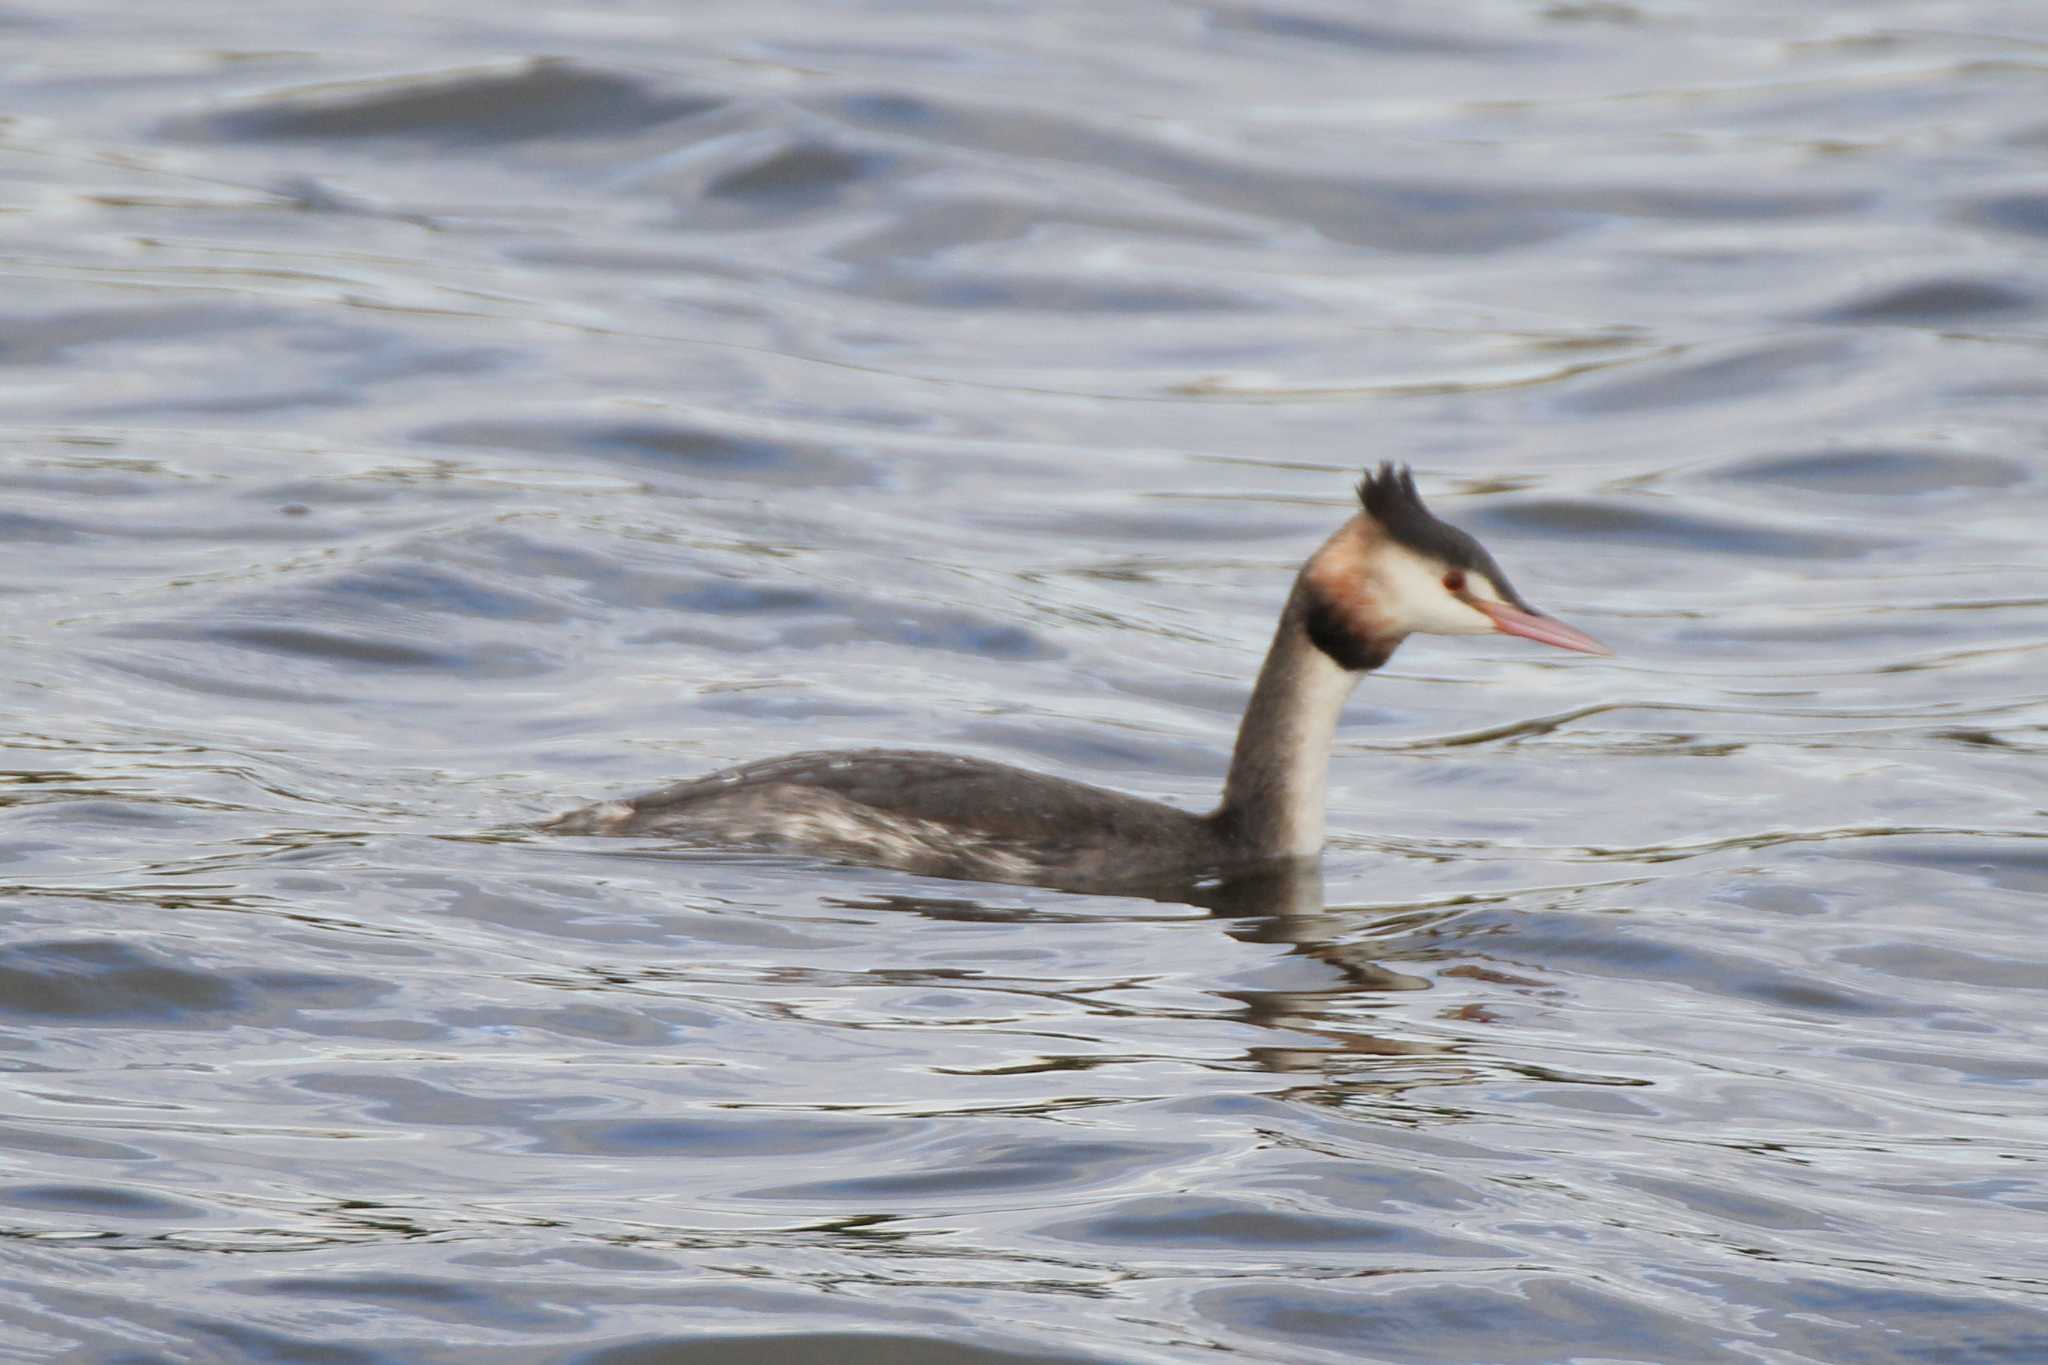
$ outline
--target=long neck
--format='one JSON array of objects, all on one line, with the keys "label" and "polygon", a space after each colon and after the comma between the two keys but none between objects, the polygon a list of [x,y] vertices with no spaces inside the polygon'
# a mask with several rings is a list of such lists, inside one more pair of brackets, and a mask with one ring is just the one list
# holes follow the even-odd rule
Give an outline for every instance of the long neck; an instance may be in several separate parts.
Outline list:
[{"label": "long neck", "polygon": [[1342,667],[1311,639],[1315,591],[1303,580],[1297,580],[1241,722],[1221,805],[1213,817],[1259,857],[1315,857],[1324,841],[1326,788],[1330,749],[1341,710],[1363,673]]}]

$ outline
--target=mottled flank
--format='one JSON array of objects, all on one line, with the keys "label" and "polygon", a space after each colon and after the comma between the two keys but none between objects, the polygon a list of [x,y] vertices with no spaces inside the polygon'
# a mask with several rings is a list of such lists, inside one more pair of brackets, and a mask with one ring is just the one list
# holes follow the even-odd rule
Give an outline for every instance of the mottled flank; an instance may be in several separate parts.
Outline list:
[{"label": "mottled flank", "polygon": [[563,834],[660,836],[703,847],[773,849],[938,877],[1103,889],[1148,880],[1229,854],[1235,847],[1213,818],[1077,782],[949,753],[877,749],[796,754],[711,773],[624,801],[608,801],[569,813],[541,827]]}]

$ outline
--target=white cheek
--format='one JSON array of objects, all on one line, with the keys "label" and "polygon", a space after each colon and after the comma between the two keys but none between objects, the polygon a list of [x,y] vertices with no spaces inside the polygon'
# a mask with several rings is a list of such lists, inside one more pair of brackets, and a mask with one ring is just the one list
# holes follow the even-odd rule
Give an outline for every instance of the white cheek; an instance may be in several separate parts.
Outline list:
[{"label": "white cheek", "polygon": [[[1489,617],[1457,598],[1442,585],[1443,568],[1409,556],[1391,556],[1381,567],[1379,584],[1384,613],[1405,632],[1447,635],[1477,635],[1494,633],[1496,627]],[[1479,592],[1487,592],[1484,583],[1474,585]]]}]

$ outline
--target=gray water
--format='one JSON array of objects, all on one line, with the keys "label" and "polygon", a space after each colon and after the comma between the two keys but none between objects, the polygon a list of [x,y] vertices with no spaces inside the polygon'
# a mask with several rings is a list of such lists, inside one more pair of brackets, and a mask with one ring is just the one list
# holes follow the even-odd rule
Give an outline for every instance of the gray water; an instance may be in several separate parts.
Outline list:
[{"label": "gray water", "polygon": [[[2048,456],[2048,10],[2025,3],[943,3],[159,5],[30,0],[0,10],[0,640],[5,810],[0,813],[0,1356],[10,1360],[427,1362],[2024,1361],[2048,1360]],[[1214,797],[1240,705],[1294,565],[1341,518],[1361,464],[1410,460],[1438,512],[1480,534],[1531,600],[1614,644],[1610,661],[1501,641],[1418,639],[1362,687],[1340,735],[1320,893],[1209,906],[1091,896],[521,832],[538,817],[731,762],[841,743],[945,747],[1199,807]]]}]

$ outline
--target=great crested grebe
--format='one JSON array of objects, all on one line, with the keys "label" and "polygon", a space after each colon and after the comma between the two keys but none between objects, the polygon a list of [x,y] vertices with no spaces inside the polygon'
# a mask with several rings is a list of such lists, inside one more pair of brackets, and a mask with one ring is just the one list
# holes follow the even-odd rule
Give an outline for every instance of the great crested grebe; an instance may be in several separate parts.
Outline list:
[{"label": "great crested grebe", "polygon": [[1409,634],[1514,635],[1579,653],[1608,653],[1595,639],[1528,606],[1477,540],[1429,513],[1408,470],[1384,464],[1357,486],[1362,507],[1306,561],[1295,581],[1240,725],[1221,803],[1206,814],[980,759],[932,752],[876,749],[803,753],[744,765],[564,814],[541,827],[565,834],[671,837],[698,847],[769,849],[940,877],[1097,890],[1318,858],[1324,841],[1325,793],[1330,747],[1342,707],[1363,674],[1384,664]]}]

